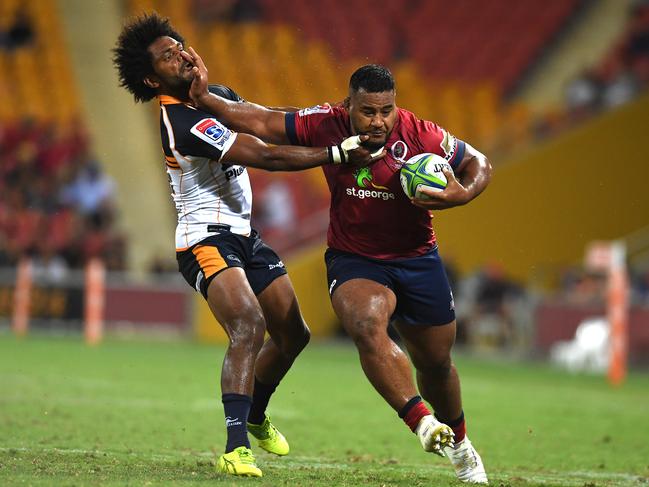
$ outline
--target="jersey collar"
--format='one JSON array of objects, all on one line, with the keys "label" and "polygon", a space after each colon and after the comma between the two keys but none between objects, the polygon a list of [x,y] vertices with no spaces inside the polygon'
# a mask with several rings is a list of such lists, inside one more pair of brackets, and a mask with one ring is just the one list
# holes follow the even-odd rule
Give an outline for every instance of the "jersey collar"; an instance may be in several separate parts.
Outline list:
[{"label": "jersey collar", "polygon": [[182,101],[174,97],[167,95],[159,95],[158,98],[161,105],[180,104],[184,103]]}]

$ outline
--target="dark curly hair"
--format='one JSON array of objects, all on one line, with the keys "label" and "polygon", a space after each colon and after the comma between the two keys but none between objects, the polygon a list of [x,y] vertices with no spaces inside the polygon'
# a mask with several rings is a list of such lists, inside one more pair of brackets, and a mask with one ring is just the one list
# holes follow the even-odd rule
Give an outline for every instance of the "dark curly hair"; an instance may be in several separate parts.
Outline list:
[{"label": "dark curly hair", "polygon": [[358,68],[352,75],[350,79],[349,87],[351,91],[357,91],[361,89],[369,93],[377,93],[395,90],[395,81],[392,74],[389,69],[383,66],[375,64],[370,64]]},{"label": "dark curly hair", "polygon": [[119,85],[127,89],[134,97],[136,102],[146,102],[156,97],[156,90],[144,84],[144,78],[153,74],[152,58],[148,48],[158,37],[168,36],[184,44],[184,38],[171,26],[169,19],[161,17],[155,12],[134,18],[125,25],[113,50],[112,62],[118,71],[119,79]]}]

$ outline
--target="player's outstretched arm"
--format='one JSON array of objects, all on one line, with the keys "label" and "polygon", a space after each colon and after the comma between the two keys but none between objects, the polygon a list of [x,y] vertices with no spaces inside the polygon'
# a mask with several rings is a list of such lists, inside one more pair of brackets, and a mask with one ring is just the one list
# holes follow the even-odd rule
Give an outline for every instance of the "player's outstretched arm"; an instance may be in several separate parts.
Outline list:
[{"label": "player's outstretched arm", "polygon": [[420,191],[431,199],[411,199],[414,205],[430,210],[439,210],[464,205],[478,196],[486,187],[491,179],[492,167],[487,157],[467,143],[465,147],[465,155],[458,168],[457,176],[450,170],[443,171],[447,179],[447,187],[439,193],[424,187]]},{"label": "player's outstretched arm", "polygon": [[285,145],[281,146],[270,146],[252,135],[238,133],[235,141],[226,153],[222,156],[221,161],[239,164],[271,171],[296,171],[315,167],[327,164],[346,164],[355,167],[365,166],[385,156],[385,150],[373,157],[368,149],[360,145],[369,136],[354,136],[344,140],[340,145],[321,148],[311,148]]},{"label": "player's outstretched arm", "polygon": [[285,112],[266,108],[260,105],[248,102],[234,102],[210,93],[208,87],[208,71],[202,59],[193,48],[189,47],[187,51],[181,51],[182,57],[193,65],[194,78],[190,90],[190,96],[195,105],[200,109],[215,116],[222,122],[234,131],[248,133],[274,144],[290,144],[285,129]]}]

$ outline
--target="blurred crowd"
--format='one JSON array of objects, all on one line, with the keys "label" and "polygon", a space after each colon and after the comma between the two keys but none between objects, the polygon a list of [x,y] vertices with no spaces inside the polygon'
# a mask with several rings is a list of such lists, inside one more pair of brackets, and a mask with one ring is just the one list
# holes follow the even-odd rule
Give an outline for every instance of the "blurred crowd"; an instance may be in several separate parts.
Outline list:
[{"label": "blurred crowd", "polygon": [[[607,291],[607,277],[605,273],[600,271],[581,267],[570,267],[563,270],[557,295],[558,299],[566,303],[579,306],[584,305],[599,305],[606,301]],[[632,305],[649,305],[649,268],[630,266],[628,274],[629,289],[630,293],[629,298]]]},{"label": "blurred crowd", "polygon": [[649,0],[637,0],[631,4],[627,27],[618,41],[598,64],[585,70],[566,85],[564,96],[564,108],[562,114],[550,113],[536,121],[534,131],[536,136],[540,138],[557,133],[567,125],[586,119],[600,112],[614,108],[627,103],[649,87]]},{"label": "blurred crowd", "polygon": [[0,28],[0,48],[8,51],[12,51],[16,49],[30,45],[33,40],[35,35],[31,19],[25,9],[18,9],[6,28]]},{"label": "blurred crowd", "polygon": [[457,342],[484,349],[511,349],[527,345],[530,340],[533,297],[524,286],[507,275],[501,265],[494,262],[486,265],[470,274],[458,279],[451,259],[445,259],[447,272],[454,294],[457,323]]},{"label": "blurred crowd", "polygon": [[55,280],[64,278],[69,270],[82,267],[91,257],[102,257],[110,270],[124,270],[125,238],[116,230],[115,189],[113,181],[101,171],[101,167],[90,151],[87,135],[81,123],[59,126],[30,120],[12,124],[0,124],[0,238],[0,267],[13,266],[23,257],[32,257],[36,272]]},{"label": "blurred crowd", "polygon": [[623,36],[604,59],[596,66],[587,70],[569,84],[566,90],[566,105],[573,117],[580,118],[591,114],[600,110],[612,108],[628,102],[649,84],[649,1],[634,4],[630,13],[629,25]]},{"label": "blurred crowd", "polygon": [[[458,327],[457,341],[477,348],[488,349],[512,349],[525,347],[533,343],[534,315],[535,306],[544,300],[573,309],[588,309],[599,310],[604,313],[608,297],[608,278],[605,272],[583,266],[570,266],[561,270],[558,285],[552,292],[544,291],[536,292],[527,284],[520,283],[508,276],[499,264],[491,263],[466,276],[457,278],[452,261],[446,259],[445,263],[454,294]],[[628,274],[629,292],[629,301],[631,306],[649,306],[649,268],[640,266],[629,266]]]}]

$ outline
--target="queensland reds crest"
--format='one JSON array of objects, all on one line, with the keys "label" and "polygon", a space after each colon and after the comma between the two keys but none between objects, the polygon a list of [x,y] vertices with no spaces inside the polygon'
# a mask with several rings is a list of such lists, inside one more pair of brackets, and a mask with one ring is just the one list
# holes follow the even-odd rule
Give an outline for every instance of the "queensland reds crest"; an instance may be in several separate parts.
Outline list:
[{"label": "queensland reds crest", "polygon": [[395,161],[397,167],[401,167],[405,163],[407,156],[408,152],[408,148],[404,141],[399,140],[392,145],[390,149],[392,157]]}]

